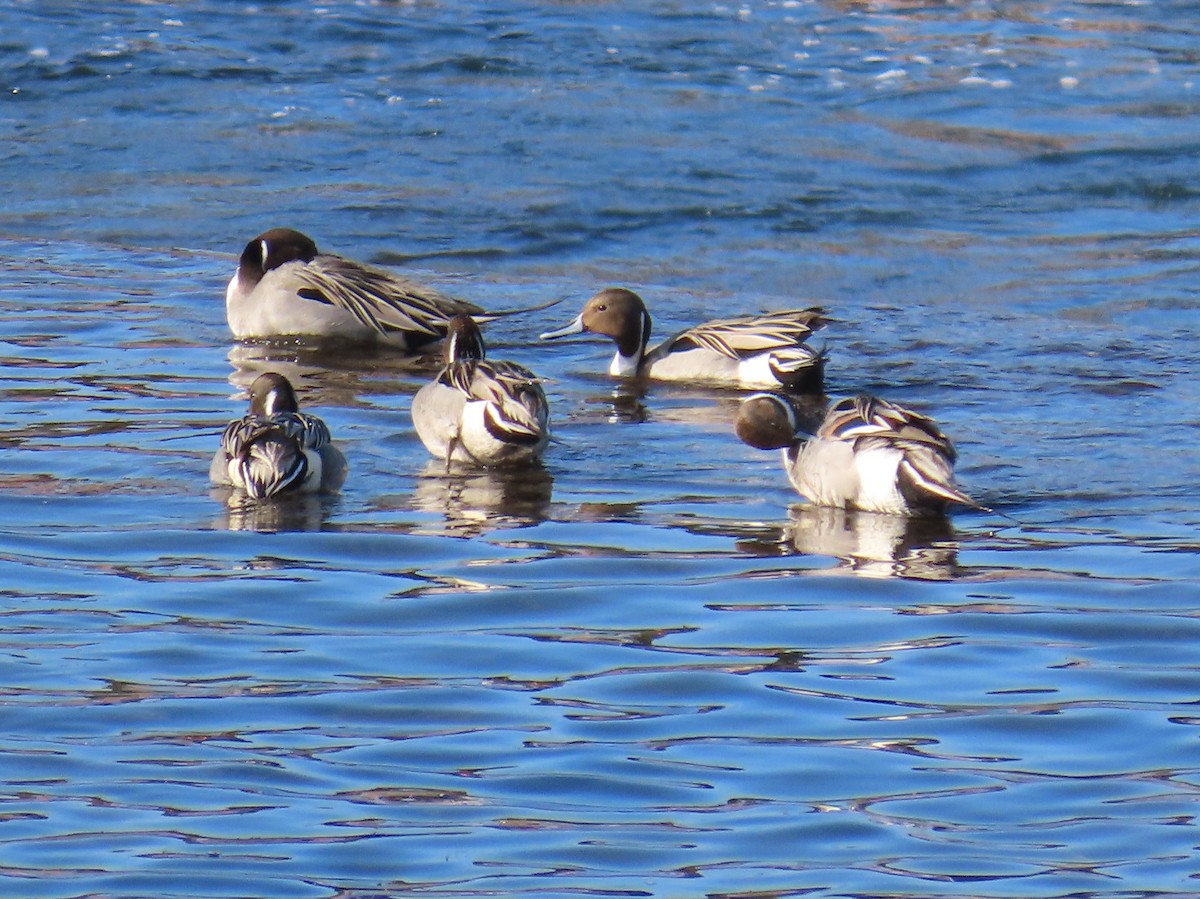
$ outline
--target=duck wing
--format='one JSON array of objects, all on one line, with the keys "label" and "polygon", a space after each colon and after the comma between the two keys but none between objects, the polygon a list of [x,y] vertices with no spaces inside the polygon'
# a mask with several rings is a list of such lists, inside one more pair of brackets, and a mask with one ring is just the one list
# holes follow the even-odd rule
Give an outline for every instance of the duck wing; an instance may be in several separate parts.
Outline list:
[{"label": "duck wing", "polygon": [[525,367],[513,362],[482,360],[466,360],[447,367],[439,378],[441,382],[462,392],[469,400],[486,403],[484,418],[487,429],[496,439],[512,443],[536,443],[544,437],[548,418],[548,403],[539,379]]},{"label": "duck wing", "polygon": [[691,348],[705,348],[732,359],[741,359],[764,352],[794,347],[802,344],[817,330],[824,327],[830,320],[820,306],[806,309],[786,310],[761,315],[715,320],[682,331],[669,338],[653,352],[676,351]]},{"label": "duck wing", "polygon": [[444,336],[449,319],[460,312],[476,316],[484,311],[470,302],[457,299],[406,278],[330,254],[320,254],[308,263],[289,263],[290,273],[298,282],[297,293],[304,298],[334,306],[349,312],[359,321],[382,335],[398,333],[419,334],[435,339]]},{"label": "duck wing", "polygon": [[832,407],[818,431],[817,437],[851,442],[855,451],[885,447],[901,451],[901,459],[898,469],[901,491],[908,496],[931,496],[943,501],[959,503],[983,511],[987,510],[956,487],[953,480],[953,467],[957,454],[951,442],[932,419],[890,402],[869,396],[857,396],[839,402]]},{"label": "duck wing", "polygon": [[910,443],[928,446],[952,462],[958,457],[953,445],[932,419],[890,402],[871,396],[862,395],[838,401],[829,411],[816,436],[829,439],[854,441],[861,438],[872,437],[895,443]]}]

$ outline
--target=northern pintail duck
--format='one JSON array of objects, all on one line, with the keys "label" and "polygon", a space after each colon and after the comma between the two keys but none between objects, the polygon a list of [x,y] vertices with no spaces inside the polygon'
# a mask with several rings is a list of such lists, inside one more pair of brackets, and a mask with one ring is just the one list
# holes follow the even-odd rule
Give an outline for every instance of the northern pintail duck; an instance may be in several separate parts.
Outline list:
[{"label": "northern pintail duck", "polygon": [[261,499],[291,493],[334,492],[343,484],[347,467],[345,457],[332,443],[328,426],[317,417],[300,412],[293,387],[285,377],[274,371],[259,376],[250,386],[250,407],[247,415],[227,424],[210,467],[210,478],[215,484],[239,488],[252,498]]},{"label": "northern pintail duck", "polygon": [[513,362],[486,360],[483,340],[476,322],[468,315],[457,315],[450,322],[446,345],[446,364],[437,377],[418,391],[412,402],[412,419],[418,435],[431,454],[440,459],[486,466],[501,466],[532,462],[540,456],[549,441],[549,406],[538,378],[526,368]]},{"label": "northern pintail duck", "polygon": [[942,512],[950,502],[987,511],[955,486],[952,471],[957,452],[932,419],[872,396],[856,396],[834,403],[812,434],[799,422],[793,404],[777,394],[760,393],[747,398],[740,406],[734,428],[742,441],[759,449],[783,448],[784,467],[794,488],[814,504],[898,515],[921,515]]},{"label": "northern pintail duck", "polygon": [[316,243],[308,236],[290,228],[273,228],[248,242],[226,292],[227,321],[236,339],[305,336],[361,341],[379,341],[407,352],[416,352],[424,345],[444,337],[449,319],[458,313],[483,314],[483,309],[381,269],[318,251]]},{"label": "northern pintail duck", "polygon": [[652,320],[640,295],[623,288],[606,288],[590,299],[576,318],[565,327],[541,334],[541,339],[553,339],[585,331],[613,338],[618,347],[608,370],[614,377],[641,377],[672,381],[696,381],[751,388],[782,388],[805,392],[818,392],[822,389],[825,354],[805,345],[812,333],[828,323],[823,309],[816,307],[713,321],[680,331],[648,351]]}]

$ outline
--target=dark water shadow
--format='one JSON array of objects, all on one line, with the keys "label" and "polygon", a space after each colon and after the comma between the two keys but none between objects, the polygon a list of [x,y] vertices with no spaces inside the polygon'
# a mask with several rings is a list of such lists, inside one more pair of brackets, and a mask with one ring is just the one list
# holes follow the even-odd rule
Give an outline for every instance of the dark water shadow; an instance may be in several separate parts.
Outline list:
[{"label": "dark water shadow", "polygon": [[385,346],[349,343],[342,341],[315,341],[306,339],[234,343],[230,348],[227,357],[233,369],[228,380],[233,386],[245,389],[262,373],[272,371],[283,374],[299,389],[310,391],[324,403],[352,400],[346,391],[361,392],[366,379],[378,380],[389,376],[419,383],[429,379],[442,365],[440,354],[407,355]]},{"label": "dark water shadow", "polygon": [[589,417],[599,412],[607,422],[615,424],[635,424],[644,422],[650,417],[646,402],[647,384],[643,379],[630,379],[613,383],[611,379],[595,393],[589,392],[583,399],[584,406],[588,411]]}]

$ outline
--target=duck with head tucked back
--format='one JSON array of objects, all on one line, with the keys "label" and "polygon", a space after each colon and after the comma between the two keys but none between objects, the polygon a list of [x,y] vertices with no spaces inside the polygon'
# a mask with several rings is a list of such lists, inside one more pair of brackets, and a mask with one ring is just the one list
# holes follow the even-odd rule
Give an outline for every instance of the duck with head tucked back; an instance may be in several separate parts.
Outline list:
[{"label": "duck with head tucked back", "polygon": [[618,347],[608,371],[616,377],[643,377],[657,380],[698,382],[746,388],[779,388],[802,392],[822,391],[825,354],[806,345],[809,336],[829,321],[822,308],[816,307],[711,321],[680,331],[649,350],[651,319],[641,296],[625,288],[606,288],[591,298],[577,317],[565,327],[541,334],[541,339],[548,340],[586,331],[612,338]]},{"label": "duck with head tucked back", "polygon": [[432,455],[445,460],[448,468],[452,461],[484,466],[505,466],[530,463],[539,458],[549,441],[549,406],[538,378],[525,367],[510,361],[486,360],[482,334],[471,316],[459,315],[450,320],[446,346],[446,364],[436,378],[419,390],[412,401],[412,418],[417,434]]},{"label": "duck with head tucked back", "polygon": [[226,292],[227,321],[234,336],[240,340],[301,336],[359,342],[377,342],[412,354],[445,336],[449,320],[456,314],[467,313],[486,321],[525,310],[486,313],[480,307],[381,269],[318,251],[316,243],[306,235],[291,228],[273,228],[247,242]]},{"label": "duck with head tucked back", "polygon": [[295,493],[336,492],[344,482],[347,466],[344,455],[333,445],[328,427],[320,418],[300,412],[294,390],[288,379],[274,371],[257,377],[250,387],[250,407],[247,415],[228,424],[210,466],[210,479],[214,484],[235,487],[256,500]]},{"label": "duck with head tucked back", "polygon": [[740,440],[758,449],[782,449],[785,472],[796,491],[816,505],[900,515],[918,516],[941,513],[950,503],[990,512],[957,488],[953,479],[953,466],[957,456],[954,447],[932,419],[881,399],[863,395],[844,399],[832,405],[813,432],[799,422],[794,404],[773,393],[758,393],[742,401],[734,426]]}]

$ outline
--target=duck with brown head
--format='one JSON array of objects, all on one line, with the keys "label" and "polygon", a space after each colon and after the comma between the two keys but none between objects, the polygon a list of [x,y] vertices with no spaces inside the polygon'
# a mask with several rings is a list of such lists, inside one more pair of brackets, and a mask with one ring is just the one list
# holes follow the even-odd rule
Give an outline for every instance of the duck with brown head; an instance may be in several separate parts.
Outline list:
[{"label": "duck with brown head", "polygon": [[796,491],[816,505],[900,515],[917,516],[942,513],[952,503],[988,512],[954,484],[953,467],[957,457],[954,447],[932,419],[879,398],[861,395],[836,402],[812,430],[798,419],[795,408],[786,398],[770,393],[758,393],[742,401],[734,426],[740,440],[758,449],[782,449],[785,472]]},{"label": "duck with brown head", "polygon": [[642,377],[659,380],[696,382],[747,388],[771,388],[818,393],[822,390],[825,354],[806,345],[810,335],[830,321],[819,307],[716,320],[682,330],[649,350],[652,320],[640,295],[625,288],[606,288],[591,298],[573,321],[562,328],[541,334],[541,339],[548,340],[586,331],[611,338],[618,346],[608,370],[614,377]]}]

